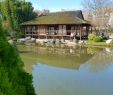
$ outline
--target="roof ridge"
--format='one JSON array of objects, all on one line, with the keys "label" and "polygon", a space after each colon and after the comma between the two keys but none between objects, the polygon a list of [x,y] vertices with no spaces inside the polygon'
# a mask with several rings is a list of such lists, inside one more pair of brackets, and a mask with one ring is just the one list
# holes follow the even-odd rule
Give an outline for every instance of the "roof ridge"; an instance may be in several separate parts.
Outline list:
[{"label": "roof ridge", "polygon": [[82,12],[82,10],[67,10],[65,11],[66,10],[63,11],[51,12],[48,14],[55,13],[61,13],[72,12]]}]

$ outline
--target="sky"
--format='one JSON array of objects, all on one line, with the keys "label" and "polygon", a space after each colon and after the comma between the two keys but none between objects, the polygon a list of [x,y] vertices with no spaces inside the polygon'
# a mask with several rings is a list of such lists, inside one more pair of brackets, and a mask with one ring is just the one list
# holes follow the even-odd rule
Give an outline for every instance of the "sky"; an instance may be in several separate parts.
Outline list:
[{"label": "sky", "polygon": [[29,1],[34,5],[32,6],[36,9],[42,10],[43,9],[48,9],[52,12],[56,11],[60,11],[61,9],[70,10],[78,10],[82,9],[82,6],[81,1],[83,0],[27,0],[25,1]]}]

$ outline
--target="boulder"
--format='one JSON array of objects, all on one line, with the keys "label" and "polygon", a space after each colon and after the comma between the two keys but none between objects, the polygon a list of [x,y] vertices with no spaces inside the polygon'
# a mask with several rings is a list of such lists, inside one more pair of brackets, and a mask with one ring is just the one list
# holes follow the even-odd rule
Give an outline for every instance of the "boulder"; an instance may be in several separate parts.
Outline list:
[{"label": "boulder", "polygon": [[85,42],[81,40],[80,39],[78,43],[81,44],[83,44]]},{"label": "boulder", "polygon": [[26,42],[25,38],[21,38],[17,40],[17,43],[25,43]]},{"label": "boulder", "polygon": [[9,40],[7,41],[11,44],[13,44],[13,40]]},{"label": "boulder", "polygon": [[32,38],[30,37],[26,37],[25,40],[30,40]]},{"label": "boulder", "polygon": [[62,37],[61,42],[62,43],[66,42],[65,41]]},{"label": "boulder", "polygon": [[73,42],[78,43],[78,40],[74,38],[73,41]]},{"label": "boulder", "polygon": [[36,39],[36,44],[39,44],[40,40],[39,42],[39,39]]},{"label": "boulder", "polygon": [[68,41],[67,46],[73,46],[78,45],[74,42],[69,42]]},{"label": "boulder", "polygon": [[113,36],[109,36],[110,39],[113,39]]},{"label": "boulder", "polygon": [[31,42],[35,42],[37,40],[35,38],[31,38]]},{"label": "boulder", "polygon": [[44,39],[44,43],[47,43],[48,41],[48,39]]},{"label": "boulder", "polygon": [[56,39],[56,44],[59,44],[60,42],[60,40],[58,39]]},{"label": "boulder", "polygon": [[44,43],[44,39],[36,39],[36,44],[38,44],[43,45]]},{"label": "boulder", "polygon": [[113,44],[113,39],[110,39],[105,42],[108,44]]}]

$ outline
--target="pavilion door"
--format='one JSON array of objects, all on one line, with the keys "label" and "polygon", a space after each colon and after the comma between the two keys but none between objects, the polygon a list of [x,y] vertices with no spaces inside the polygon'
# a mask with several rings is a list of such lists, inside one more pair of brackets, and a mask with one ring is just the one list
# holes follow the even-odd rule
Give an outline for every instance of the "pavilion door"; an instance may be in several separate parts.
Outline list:
[{"label": "pavilion door", "polygon": [[63,35],[66,35],[66,25],[63,25]]},{"label": "pavilion door", "polygon": [[66,35],[66,25],[59,25],[59,33],[57,34],[62,35]]},{"label": "pavilion door", "polygon": [[38,26],[38,30],[40,31],[38,31],[40,35],[46,35],[47,31],[47,26]]}]

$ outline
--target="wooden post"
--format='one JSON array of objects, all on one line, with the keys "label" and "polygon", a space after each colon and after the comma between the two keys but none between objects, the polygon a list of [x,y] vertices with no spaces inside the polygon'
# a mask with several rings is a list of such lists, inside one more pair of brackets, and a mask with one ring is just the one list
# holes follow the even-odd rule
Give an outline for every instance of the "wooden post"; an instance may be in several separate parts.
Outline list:
[{"label": "wooden post", "polygon": [[38,26],[38,39],[40,39],[40,26]]},{"label": "wooden post", "polygon": [[92,27],[91,25],[91,27],[91,34],[93,30]]},{"label": "wooden post", "polygon": [[26,33],[27,27],[25,25],[24,30],[24,34],[26,38]]},{"label": "wooden post", "polygon": [[89,26],[86,26],[86,31],[88,37],[89,34]]},{"label": "wooden post", "polygon": [[31,36],[33,39],[33,30],[34,26],[30,26],[31,28],[31,34],[32,32]]},{"label": "wooden post", "polygon": [[80,40],[82,40],[82,30],[80,25]]}]

